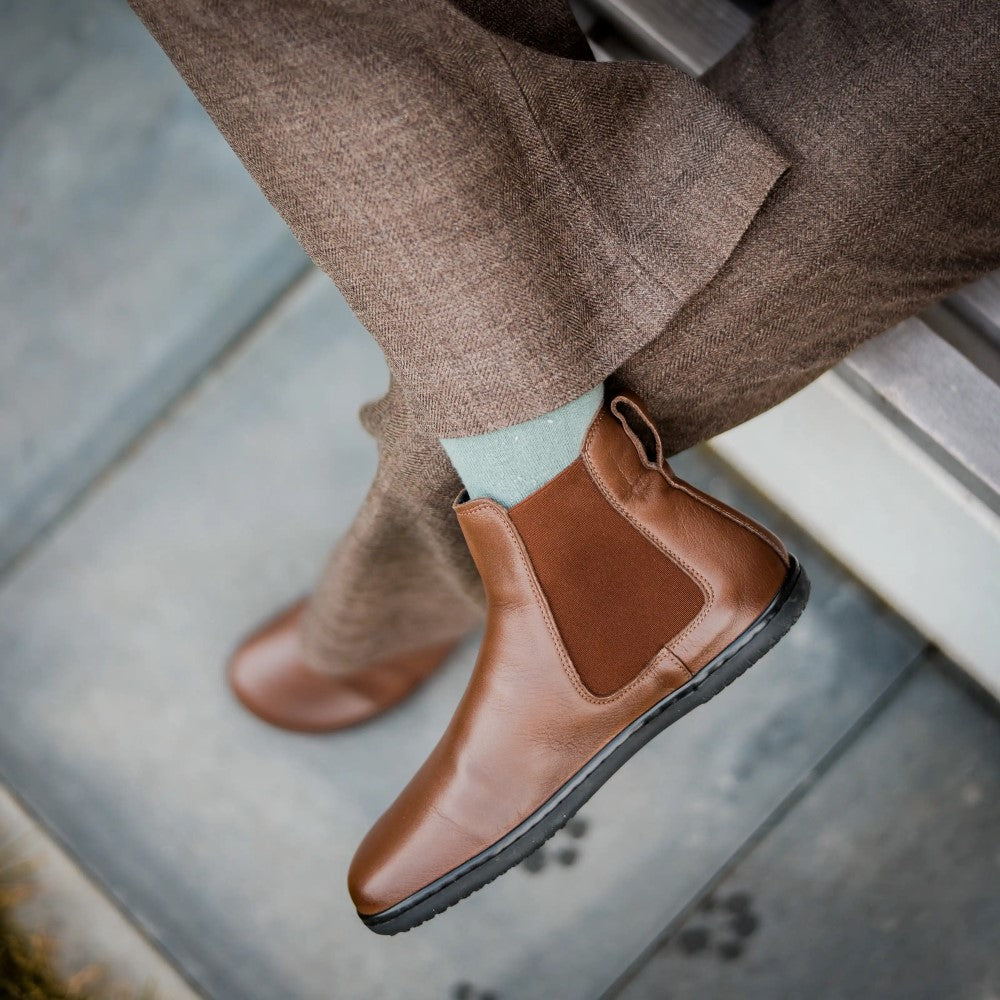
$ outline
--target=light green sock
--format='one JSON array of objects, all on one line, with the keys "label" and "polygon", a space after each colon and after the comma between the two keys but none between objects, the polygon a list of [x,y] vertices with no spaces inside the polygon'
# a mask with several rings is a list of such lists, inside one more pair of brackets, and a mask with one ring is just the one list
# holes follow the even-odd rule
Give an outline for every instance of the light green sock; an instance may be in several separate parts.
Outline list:
[{"label": "light green sock", "polygon": [[509,509],[556,476],[578,457],[587,430],[603,402],[604,388],[603,383],[582,396],[535,419],[485,434],[458,438],[441,439],[441,444],[462,480],[471,499],[488,496]]}]

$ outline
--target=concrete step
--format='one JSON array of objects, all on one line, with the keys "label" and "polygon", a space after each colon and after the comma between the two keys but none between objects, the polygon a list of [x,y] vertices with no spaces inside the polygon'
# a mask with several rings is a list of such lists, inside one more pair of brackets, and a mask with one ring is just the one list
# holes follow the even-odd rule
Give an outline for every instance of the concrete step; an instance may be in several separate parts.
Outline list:
[{"label": "concrete step", "polygon": [[857,349],[836,370],[862,397],[871,402],[957,481],[995,514],[1000,515],[1000,385],[937,333],[925,318],[912,317]]},{"label": "concrete step", "polygon": [[738,5],[727,0],[595,0],[579,0],[581,7],[604,19],[620,33],[624,41],[635,48],[636,54],[670,63],[682,70],[696,76],[703,74],[737,43],[749,29],[753,17]]},{"label": "concrete step", "polygon": [[0,568],[9,563],[134,437],[305,267],[306,259],[171,66],[122,0],[104,0],[68,5],[51,0],[3,6],[0,39],[0,213],[5,244],[0,266]]},{"label": "concrete step", "polygon": [[[343,888],[346,866],[358,840],[437,739],[459,696],[476,650],[472,640],[412,702],[366,728],[323,739],[269,730],[237,708],[224,687],[221,667],[235,638],[262,616],[309,587],[330,542],[346,527],[374,468],[374,450],[353,419],[358,405],[385,385],[385,372],[377,351],[324,277],[316,276],[289,299],[266,326],[205,383],[8,576],[0,592],[0,769],[4,778],[204,993],[227,1000],[330,997],[438,998],[487,991],[520,998],[597,997],[686,905],[899,676],[924,642],[785,523],[776,523],[810,570],[815,589],[811,607],[789,638],[724,696],[669,730],[619,774],[583,812],[583,825],[554,839],[542,854],[427,926],[388,943],[361,927]],[[699,483],[774,523],[774,515],[701,455],[690,454],[678,464]]]},{"label": "concrete step", "polygon": [[[1000,632],[995,611],[1000,601],[1000,519],[913,440],[833,371],[776,407],[710,441],[711,448],[798,522],[806,531],[984,686],[1000,697]],[[896,374],[904,388],[908,377],[905,368]],[[993,442],[985,437],[978,445],[989,450]]]},{"label": "concrete step", "polygon": [[[124,998],[154,997],[158,1000],[197,1000],[197,996],[164,959],[5,789],[0,788],[0,875],[5,889],[14,884],[26,890],[20,902],[10,910],[14,921],[28,934],[50,943],[52,965],[65,982],[75,984],[80,993],[89,988],[95,995]],[[0,980],[0,996],[9,997],[4,983]],[[15,878],[14,869],[24,871]]]},{"label": "concrete step", "polygon": [[997,862],[997,832],[1000,827],[1000,720],[934,669],[930,657],[891,705],[791,812],[738,864],[676,922],[645,961],[614,994],[622,1000],[693,1000],[710,996],[768,1000],[778,997],[843,998],[878,1000],[893,997],[969,1000],[1000,995],[1000,869]]}]

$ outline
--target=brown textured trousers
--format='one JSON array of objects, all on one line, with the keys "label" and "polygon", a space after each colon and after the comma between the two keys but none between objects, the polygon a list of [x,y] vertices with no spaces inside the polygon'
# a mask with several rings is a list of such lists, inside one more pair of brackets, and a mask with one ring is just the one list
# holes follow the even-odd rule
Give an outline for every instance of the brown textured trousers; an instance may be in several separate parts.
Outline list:
[{"label": "brown textured trousers", "polygon": [[331,276],[386,354],[391,390],[361,415],[380,447],[378,473],[357,519],[335,549],[311,603],[304,636],[311,663],[327,670],[350,668],[464,633],[481,618],[480,586],[449,506],[460,485],[437,441],[527,420],[613,377],[645,398],[674,452],[747,419],[800,389],[863,341],[1000,263],[1000,5],[994,0],[784,0],[762,14],[750,35],[701,81],[650,62],[596,63],[563,0],[130,0],[253,176],[317,264]]}]

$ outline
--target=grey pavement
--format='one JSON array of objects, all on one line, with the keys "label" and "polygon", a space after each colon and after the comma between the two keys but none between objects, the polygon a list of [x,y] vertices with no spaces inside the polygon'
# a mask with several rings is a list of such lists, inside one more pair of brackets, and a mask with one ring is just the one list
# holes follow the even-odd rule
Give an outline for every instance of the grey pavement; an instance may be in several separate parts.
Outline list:
[{"label": "grey pavement", "polygon": [[938,670],[929,656],[898,696],[791,812],[717,885],[697,902],[617,995],[623,1000],[681,1000],[711,996],[769,1000],[780,997],[819,997],[842,1000],[864,997],[904,997],[910,1000],[983,1000],[1000,996],[1000,759],[997,719]]},{"label": "grey pavement", "polygon": [[239,333],[308,262],[286,228],[269,207],[200,107],[122,0],[89,0],[86,4],[9,0],[0,4],[0,220],[4,234],[0,277],[0,566],[9,561]]}]

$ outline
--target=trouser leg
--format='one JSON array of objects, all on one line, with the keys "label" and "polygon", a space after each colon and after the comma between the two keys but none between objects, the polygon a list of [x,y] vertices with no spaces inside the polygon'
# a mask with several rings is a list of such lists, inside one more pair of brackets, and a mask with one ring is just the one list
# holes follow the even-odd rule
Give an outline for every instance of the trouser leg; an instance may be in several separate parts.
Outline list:
[{"label": "trouser leg", "polygon": [[654,336],[722,265],[786,165],[764,134],[701,85],[668,66],[635,62],[608,64],[590,60],[564,0],[407,0],[130,0],[309,255],[331,276],[383,350],[395,383],[423,429],[440,437],[465,436],[525,421],[585,393]]},{"label": "trouser leg", "polygon": [[362,410],[362,422],[379,444],[379,467],[361,509],[345,536],[335,546],[312,597],[303,624],[303,643],[308,661],[319,669],[350,670],[459,637],[479,625],[483,610],[482,587],[450,506],[461,485],[436,438],[421,431],[401,392],[393,385],[386,396]]},{"label": "trouser leg", "polygon": [[840,0],[784,0],[759,19],[751,35],[708,75],[707,84],[777,141],[792,164],[715,280],[647,347],[623,365],[618,376],[644,394],[660,421],[671,450],[679,450],[746,420],[797,391],[859,345],[956,288],[1000,266],[1000,8],[990,0],[857,4]]},{"label": "trouser leg", "polygon": [[595,64],[564,0],[492,3],[481,0],[416,0],[403,6],[386,0],[132,0],[135,8],[311,256],[334,280],[384,350],[394,390],[368,413],[367,423],[379,440],[380,468],[359,517],[334,552],[304,620],[308,659],[318,666],[347,668],[464,632],[479,618],[478,582],[449,510],[459,485],[437,443],[437,435],[473,433],[528,419],[588,390],[652,336],[720,267],[785,165],[766,137],[697,83],[665,66]]}]

